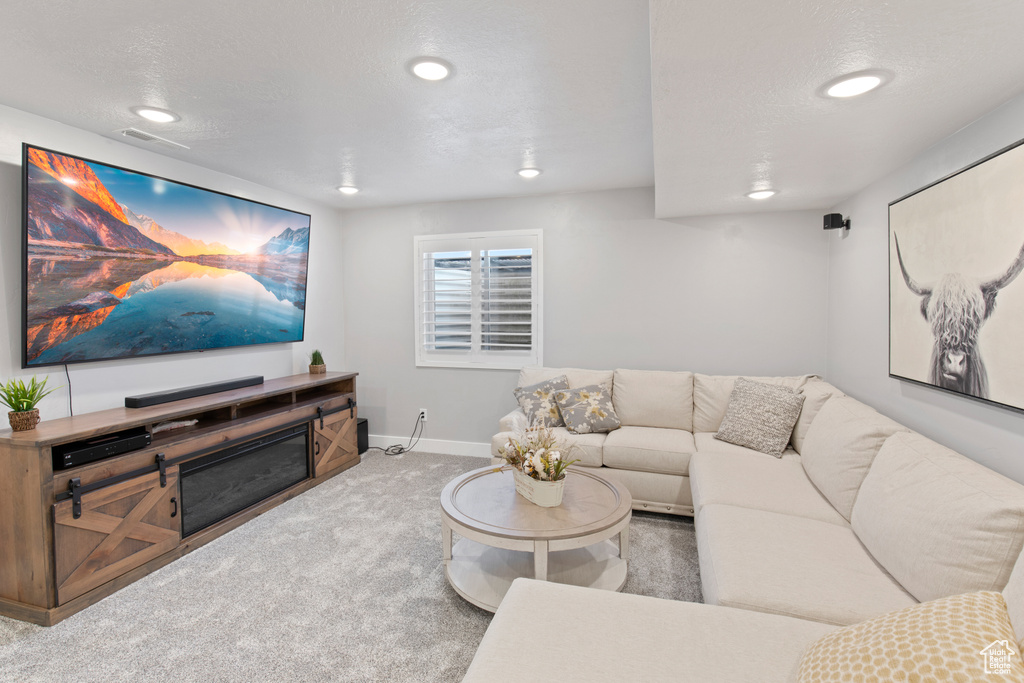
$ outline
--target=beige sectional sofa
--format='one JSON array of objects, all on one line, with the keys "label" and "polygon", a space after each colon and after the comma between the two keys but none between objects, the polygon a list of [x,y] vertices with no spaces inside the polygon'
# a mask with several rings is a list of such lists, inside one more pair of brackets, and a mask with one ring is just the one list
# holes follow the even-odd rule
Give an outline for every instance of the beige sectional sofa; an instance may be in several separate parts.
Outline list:
[{"label": "beige sectional sofa", "polygon": [[[571,368],[526,367],[520,371],[518,386],[529,386],[565,374],[571,389],[600,383],[611,385],[614,408],[623,425],[609,434],[572,434],[563,427],[554,429],[558,436],[574,446],[573,457],[580,458],[582,466],[600,467],[626,485],[632,495],[634,509],[692,516],[694,512],[689,476],[690,459],[697,453],[750,453],[749,449],[713,439],[725,414],[736,376],[719,376],[680,372],[618,369],[606,371]],[[795,428],[792,443],[782,457],[786,460],[794,458],[810,423],[810,417],[836,389],[814,376],[793,377],[748,377],[753,380],[779,384],[799,391],[811,383],[814,387],[805,403],[805,410]],[[527,416],[517,407],[499,421],[499,432],[492,437],[492,454],[497,462],[501,450],[509,438],[527,426]]]},{"label": "beige sectional sofa", "polygon": [[[929,600],[976,591],[1001,591],[1007,602],[1019,649],[1024,643],[1024,487],[904,427],[815,377],[771,378],[805,393],[804,407],[788,451],[781,459],[713,440],[713,427],[721,420],[733,379],[693,375],[691,426],[694,447],[674,452],[646,432],[627,433],[608,451],[610,436],[589,443],[587,465],[605,467],[652,509],[678,513],[690,507],[695,516],[704,605],[654,599],[518,579],[499,608],[465,681],[571,680],[792,681],[803,651],[825,633]],[[657,397],[657,411],[672,406],[685,414],[685,373],[643,373],[619,370],[611,373],[616,411],[623,397],[623,425],[647,430],[686,431],[685,417],[669,427],[664,415],[651,420],[640,414],[639,387],[646,384]],[[525,657],[507,644],[527,641],[540,623],[546,632],[571,633],[578,647],[570,653]],[[593,379],[579,371],[524,370],[525,380],[555,372],[578,382]],[[506,416],[503,428],[521,418]]]}]

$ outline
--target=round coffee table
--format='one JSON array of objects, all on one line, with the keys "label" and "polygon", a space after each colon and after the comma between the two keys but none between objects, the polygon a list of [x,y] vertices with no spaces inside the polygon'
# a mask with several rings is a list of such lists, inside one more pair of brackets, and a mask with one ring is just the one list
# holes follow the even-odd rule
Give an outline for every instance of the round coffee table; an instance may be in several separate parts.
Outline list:
[{"label": "round coffee table", "polygon": [[[450,482],[441,493],[442,527],[442,547],[447,580],[460,595],[471,603],[489,611],[495,611],[515,578],[528,577],[560,583],[620,591],[626,579],[628,562],[628,538],[632,499],[627,489],[587,468],[571,467],[568,472],[561,506],[548,508],[535,505],[516,493],[511,467],[490,466],[471,471]],[[452,532],[462,537],[453,547]]]}]

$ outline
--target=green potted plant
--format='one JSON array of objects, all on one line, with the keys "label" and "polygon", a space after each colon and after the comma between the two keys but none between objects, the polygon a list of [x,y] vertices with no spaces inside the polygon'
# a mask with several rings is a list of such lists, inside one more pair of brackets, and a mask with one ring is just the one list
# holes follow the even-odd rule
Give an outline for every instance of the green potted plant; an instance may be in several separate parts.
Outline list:
[{"label": "green potted plant", "polygon": [[39,411],[36,407],[40,400],[57,389],[44,390],[49,378],[44,378],[40,383],[34,375],[27,386],[22,380],[12,378],[6,384],[0,385],[0,403],[11,409],[8,415],[10,425],[13,431],[27,431],[35,428],[39,421]]},{"label": "green potted plant", "polygon": [[310,355],[309,374],[322,374],[326,372],[326,366],[322,354],[320,350],[313,350]]}]

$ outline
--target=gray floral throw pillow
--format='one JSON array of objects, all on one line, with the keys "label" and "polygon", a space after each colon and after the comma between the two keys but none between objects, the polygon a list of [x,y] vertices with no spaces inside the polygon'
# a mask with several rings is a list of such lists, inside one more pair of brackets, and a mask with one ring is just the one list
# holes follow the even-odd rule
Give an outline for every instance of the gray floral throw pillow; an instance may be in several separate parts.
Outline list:
[{"label": "gray floral throw pillow", "polygon": [[780,458],[789,441],[795,424],[801,412],[805,397],[787,387],[752,381],[741,377],[737,379],[716,439],[753,449]]},{"label": "gray floral throw pillow", "polygon": [[555,399],[555,392],[569,389],[567,378],[563,375],[526,387],[517,387],[514,391],[515,397],[529,420],[530,425],[538,425],[546,427],[560,427],[565,425]]},{"label": "gray floral throw pillow", "polygon": [[619,428],[621,423],[614,411],[610,385],[603,384],[563,390],[556,393],[556,399],[562,416],[569,431],[580,434],[609,432]]}]

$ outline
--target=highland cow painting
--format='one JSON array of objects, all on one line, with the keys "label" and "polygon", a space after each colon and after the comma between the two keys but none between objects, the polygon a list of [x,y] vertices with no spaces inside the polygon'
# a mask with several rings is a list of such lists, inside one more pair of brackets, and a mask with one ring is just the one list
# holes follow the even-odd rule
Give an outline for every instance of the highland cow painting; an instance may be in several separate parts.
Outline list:
[{"label": "highland cow painting", "polygon": [[889,205],[890,376],[1018,409],[1024,408],[1024,295],[1024,145],[1018,143]]},{"label": "highland cow painting", "polygon": [[292,211],[76,157],[24,145],[24,331],[23,366],[30,367],[203,350],[257,344],[302,341],[303,335],[310,215]]}]

